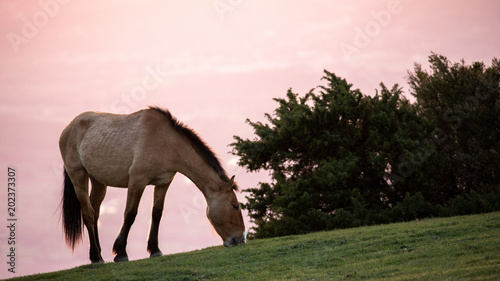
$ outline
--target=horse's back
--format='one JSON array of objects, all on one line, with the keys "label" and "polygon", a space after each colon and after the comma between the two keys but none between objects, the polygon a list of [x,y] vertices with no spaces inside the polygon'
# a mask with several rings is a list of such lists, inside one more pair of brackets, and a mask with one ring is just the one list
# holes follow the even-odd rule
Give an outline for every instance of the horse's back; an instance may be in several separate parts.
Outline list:
[{"label": "horse's back", "polygon": [[139,149],[141,145],[141,138],[144,138],[144,130],[140,120],[145,111],[140,111],[129,115],[124,115],[96,112],[84,112],[79,115],[66,127],[61,135],[60,142],[61,152],[65,161],[65,166],[70,166],[69,168],[77,169],[82,168],[86,170],[89,175],[107,185],[126,187],[128,182],[128,173],[133,161],[134,151]]}]

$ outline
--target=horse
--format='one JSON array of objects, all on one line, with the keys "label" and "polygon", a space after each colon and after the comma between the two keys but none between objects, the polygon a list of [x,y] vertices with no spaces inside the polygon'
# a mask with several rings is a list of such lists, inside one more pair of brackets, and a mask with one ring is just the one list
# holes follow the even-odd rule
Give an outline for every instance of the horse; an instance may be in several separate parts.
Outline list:
[{"label": "horse", "polygon": [[[113,245],[114,262],[129,261],[126,249],[128,235],[137,213],[139,203],[146,185],[154,185],[154,198],[147,250],[152,258],[163,255],[158,246],[159,225],[163,210],[166,193],[176,173],[181,173],[190,179],[204,195],[207,203],[206,215],[226,247],[244,244],[246,240],[246,234],[240,206],[235,193],[239,189],[233,178],[229,178],[216,155],[194,131],[175,118],[167,109],[151,107],[129,114],[117,114],[98,112],[84,112],[73,119],[62,132],[59,141],[59,146],[64,165],[64,180],[62,210],[63,231],[67,245],[73,250],[78,242],[82,240],[83,224],[87,228],[90,245],[89,257],[92,263],[103,263],[98,234],[98,221],[100,208],[108,186],[128,189],[123,223]],[[89,196],[89,178],[92,186]]]}]

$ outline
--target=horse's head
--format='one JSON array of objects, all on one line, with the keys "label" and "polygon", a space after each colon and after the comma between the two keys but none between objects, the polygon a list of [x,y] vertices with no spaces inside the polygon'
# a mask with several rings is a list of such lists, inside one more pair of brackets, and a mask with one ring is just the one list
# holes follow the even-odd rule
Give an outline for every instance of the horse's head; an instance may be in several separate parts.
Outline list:
[{"label": "horse's head", "polygon": [[234,175],[223,189],[216,194],[218,195],[214,197],[208,202],[207,211],[207,216],[213,226],[224,242],[222,243],[227,247],[242,244],[246,242],[246,235],[244,223],[239,202],[233,189],[234,183]]}]

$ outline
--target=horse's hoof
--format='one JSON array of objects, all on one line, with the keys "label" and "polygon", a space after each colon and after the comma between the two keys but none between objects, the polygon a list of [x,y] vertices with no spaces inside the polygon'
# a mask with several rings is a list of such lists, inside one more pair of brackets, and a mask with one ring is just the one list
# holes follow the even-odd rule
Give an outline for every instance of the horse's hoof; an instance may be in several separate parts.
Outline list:
[{"label": "horse's hoof", "polygon": [[150,255],[150,258],[159,257],[163,256],[163,255],[161,251],[157,251],[159,252],[153,253]]},{"label": "horse's hoof", "polygon": [[93,265],[94,264],[99,264],[104,263],[104,261],[102,258],[94,261],[91,261]]},{"label": "horse's hoof", "polygon": [[117,256],[114,258],[114,262],[122,262],[129,261],[128,256]]}]

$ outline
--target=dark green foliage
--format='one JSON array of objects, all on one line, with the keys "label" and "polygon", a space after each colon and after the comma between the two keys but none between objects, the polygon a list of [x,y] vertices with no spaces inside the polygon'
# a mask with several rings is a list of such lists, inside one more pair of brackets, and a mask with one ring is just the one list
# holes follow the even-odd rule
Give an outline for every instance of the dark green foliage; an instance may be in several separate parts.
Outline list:
[{"label": "dark green foliage", "polygon": [[474,214],[479,213],[490,212],[500,210],[500,186],[498,186],[491,191],[487,193],[481,194],[473,190],[468,194],[464,196],[458,196],[451,201],[451,210],[454,215],[461,214]]},{"label": "dark green foliage", "polygon": [[301,97],[290,89],[284,99],[274,99],[279,105],[272,115],[266,114],[267,123],[247,121],[254,129],[257,138],[250,140],[234,136],[233,153],[240,157],[239,164],[250,171],[269,170],[273,181],[246,190],[248,203],[244,205],[255,225],[253,237],[268,237],[416,219],[435,216],[445,216],[497,210],[500,206],[484,199],[485,193],[498,197],[499,170],[500,164],[499,119],[500,113],[498,83],[500,76],[498,60],[494,60],[492,67],[487,69],[479,62],[468,67],[463,64],[450,65],[444,57],[434,55],[430,57],[432,73],[425,72],[417,64],[414,74],[410,73],[409,81],[417,103],[411,104],[402,94],[397,84],[390,89],[381,84],[375,96],[364,95],[345,80],[325,70],[326,86],[320,86]]},{"label": "dark green foliage", "polygon": [[436,126],[434,133],[437,155],[440,160],[433,178],[442,185],[450,188],[439,195],[445,198],[451,198],[459,195],[463,196],[474,190],[480,193],[488,192],[500,183],[500,63],[499,59],[493,59],[491,67],[486,67],[482,61],[467,65],[463,62],[452,64],[443,56],[432,54],[429,59],[431,69],[430,73],[423,70],[419,64],[415,65],[414,73],[409,73],[409,81],[412,95],[417,99],[420,111],[426,118],[435,120]]},{"label": "dark green foliage", "polygon": [[236,136],[233,153],[241,157],[240,164],[245,166],[251,171],[266,169],[272,172],[273,183],[261,183],[258,188],[249,189],[247,208],[251,217],[257,226],[255,235],[259,237],[303,233],[320,230],[355,226],[390,221],[381,212],[398,202],[409,192],[415,191],[424,183],[417,173],[400,175],[399,166],[403,156],[416,161],[425,162],[426,155],[419,154],[427,136],[433,131],[432,123],[418,116],[416,108],[401,95],[401,90],[397,85],[390,89],[381,84],[381,90],[373,97],[362,95],[359,90],[352,90],[352,85],[332,73],[324,72],[328,85],[319,87],[319,94],[312,90],[301,98],[289,89],[286,99],[274,99],[280,104],[273,116],[265,114],[269,124],[247,121],[254,129],[258,139],[244,140]]},{"label": "dark green foliage", "polygon": [[402,202],[398,202],[391,211],[392,216],[394,221],[407,221],[420,218],[429,217],[436,215],[437,211],[435,206],[425,200],[421,192],[417,192],[414,196],[409,193],[408,192]]}]

